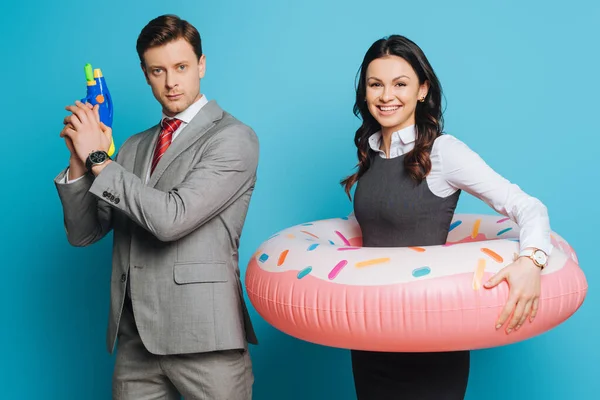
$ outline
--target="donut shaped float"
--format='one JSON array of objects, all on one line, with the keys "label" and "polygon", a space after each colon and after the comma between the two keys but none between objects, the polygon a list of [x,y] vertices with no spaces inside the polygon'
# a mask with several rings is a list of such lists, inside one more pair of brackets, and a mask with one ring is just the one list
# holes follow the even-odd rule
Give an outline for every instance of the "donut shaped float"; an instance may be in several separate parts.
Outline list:
[{"label": "donut shaped float", "polygon": [[508,297],[509,289],[506,281],[489,290],[482,285],[495,273],[512,262],[519,251],[519,227],[509,219],[491,215],[455,214],[445,245],[424,247],[372,248],[363,247],[360,229],[354,217],[335,218],[301,224],[282,230],[263,243],[249,261],[245,281],[249,299],[259,314],[272,326],[289,335],[313,343],[340,348],[377,351],[422,352],[470,350],[500,346],[524,340],[545,332],[560,324],[574,314],[582,304],[587,293],[587,282],[574,251],[564,239],[554,232],[551,237],[554,248],[543,271],[538,313],[533,323],[527,322],[517,331],[506,334],[505,328],[495,330],[495,323]]}]

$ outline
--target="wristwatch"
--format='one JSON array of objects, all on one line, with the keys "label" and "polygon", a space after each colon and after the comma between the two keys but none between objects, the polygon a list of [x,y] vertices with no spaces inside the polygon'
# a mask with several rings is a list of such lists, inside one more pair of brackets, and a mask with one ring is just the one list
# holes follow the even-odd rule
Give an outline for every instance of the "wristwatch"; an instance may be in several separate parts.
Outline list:
[{"label": "wristwatch", "polygon": [[111,159],[109,155],[104,151],[103,151],[95,150],[97,151],[92,151],[88,156],[85,164],[88,171],[92,171],[91,170],[94,165],[100,165],[107,161]]},{"label": "wristwatch", "polygon": [[533,261],[536,266],[542,269],[547,265],[548,261],[548,255],[543,251],[539,249],[530,249],[522,251],[522,252],[518,255],[529,258]]}]

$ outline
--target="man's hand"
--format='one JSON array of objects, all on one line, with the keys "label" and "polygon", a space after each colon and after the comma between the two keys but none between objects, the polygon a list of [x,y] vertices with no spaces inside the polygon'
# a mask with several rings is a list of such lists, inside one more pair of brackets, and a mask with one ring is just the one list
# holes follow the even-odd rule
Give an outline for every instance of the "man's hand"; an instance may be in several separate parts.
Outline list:
[{"label": "man's hand", "polygon": [[108,152],[112,138],[112,130],[100,122],[98,105],[93,106],[76,101],[75,105],[67,106],[66,110],[74,113],[64,119],[65,127],[61,132],[60,136],[65,138],[69,149],[84,166],[88,156],[92,151],[101,150]]},{"label": "man's hand", "polygon": [[[73,116],[72,113],[63,120],[64,127],[60,134],[61,137],[64,137],[66,145],[70,153],[68,173],[67,180],[73,180],[78,178],[82,176],[86,173],[86,169],[85,165],[78,157],[73,144],[72,140],[68,137],[64,135],[64,132],[67,128],[74,129],[74,128],[70,121]],[[87,105],[91,108],[93,107],[88,103]]]},{"label": "man's hand", "polygon": [[86,173],[86,168],[84,163],[78,157],[74,148],[72,140],[68,137],[64,136],[64,131],[68,128],[73,130],[73,126],[67,123],[61,132],[61,137],[64,137],[66,145],[70,153],[68,175],[67,180],[73,180],[77,179],[82,176]]}]

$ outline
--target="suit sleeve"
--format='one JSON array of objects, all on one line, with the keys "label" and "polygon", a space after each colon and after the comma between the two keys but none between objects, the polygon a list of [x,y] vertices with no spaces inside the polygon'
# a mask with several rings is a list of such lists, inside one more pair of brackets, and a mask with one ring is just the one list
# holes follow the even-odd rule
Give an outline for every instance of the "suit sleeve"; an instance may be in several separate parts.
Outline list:
[{"label": "suit sleeve", "polygon": [[[68,167],[55,178],[55,183],[63,209],[64,223],[68,241],[72,246],[82,247],[90,245],[100,240],[110,232],[112,228],[112,210],[109,204],[105,201],[101,201],[89,191],[93,184],[95,178],[90,174],[86,174],[77,179],[69,181],[67,176],[68,172]],[[115,159],[116,163],[119,161],[124,149],[129,144],[129,138],[123,144]]]},{"label": "suit sleeve", "polygon": [[73,182],[67,184],[65,176],[68,170],[64,170],[55,180],[55,184],[62,205],[64,226],[69,243],[74,246],[81,247],[90,245],[102,239],[112,228],[112,209],[104,202],[99,200],[89,192],[94,180],[93,176],[87,174]]},{"label": "suit sleeve", "polygon": [[161,241],[173,241],[185,236],[219,214],[254,185],[258,160],[258,141],[255,134],[250,128],[241,125],[227,128],[212,137],[200,159],[188,173],[182,183],[166,192],[147,186],[135,175],[127,171],[117,163],[113,162],[106,166],[96,178],[90,189],[90,193],[102,199],[105,192],[115,197],[109,204],[124,213],[133,221],[151,233]]}]

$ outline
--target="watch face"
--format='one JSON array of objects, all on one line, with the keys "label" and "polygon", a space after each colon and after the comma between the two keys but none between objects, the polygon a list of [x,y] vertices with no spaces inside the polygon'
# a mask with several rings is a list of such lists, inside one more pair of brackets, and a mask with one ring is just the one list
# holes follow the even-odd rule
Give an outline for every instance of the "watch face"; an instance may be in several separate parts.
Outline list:
[{"label": "watch face", "polygon": [[103,152],[92,152],[89,157],[92,163],[96,164],[104,162],[106,159],[106,154]]},{"label": "watch face", "polygon": [[538,251],[534,252],[533,256],[536,262],[541,265],[545,265],[547,261],[547,257],[545,253],[541,251]]}]

